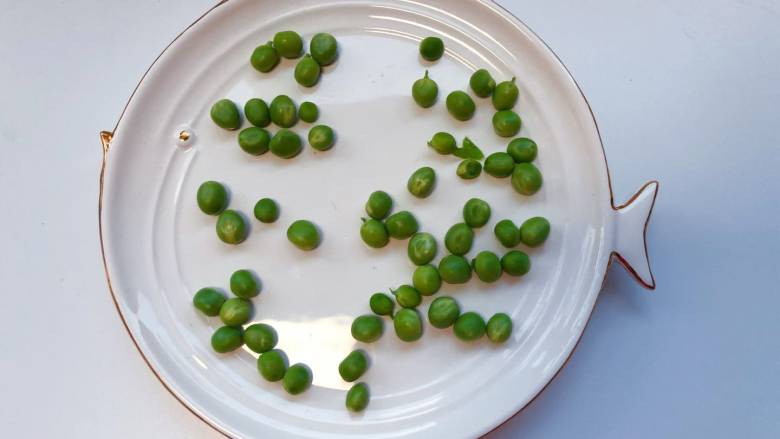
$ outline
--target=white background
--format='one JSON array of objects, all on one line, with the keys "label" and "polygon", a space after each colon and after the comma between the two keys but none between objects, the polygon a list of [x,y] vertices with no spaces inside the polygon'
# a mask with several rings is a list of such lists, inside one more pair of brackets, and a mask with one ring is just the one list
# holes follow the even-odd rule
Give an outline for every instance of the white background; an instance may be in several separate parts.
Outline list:
[{"label": "white background", "polygon": [[[617,265],[610,272],[592,319],[572,359],[542,395],[493,434],[492,438],[778,437],[780,433],[780,125],[780,3],[776,0],[600,0],[578,1],[504,0],[500,2],[539,34],[563,60],[587,94],[601,127],[617,201],[624,201],[647,180],[658,179],[662,184],[649,231],[649,252],[659,289],[651,293],[638,287]],[[4,1],[0,13],[0,204],[5,210],[0,218],[0,298],[0,423],[3,437],[220,438],[166,392],[140,358],[122,326],[107,291],[101,263],[97,227],[98,176],[101,156],[97,132],[113,127],[128,96],[154,57],[184,28],[214,3],[207,0],[119,1]]]}]

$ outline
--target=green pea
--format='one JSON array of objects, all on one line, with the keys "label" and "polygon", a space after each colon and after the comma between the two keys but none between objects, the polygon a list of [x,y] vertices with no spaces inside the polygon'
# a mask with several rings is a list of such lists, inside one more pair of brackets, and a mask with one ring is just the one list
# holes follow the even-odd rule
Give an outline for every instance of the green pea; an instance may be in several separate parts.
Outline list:
[{"label": "green pea", "polygon": [[305,101],[299,106],[298,111],[298,117],[305,122],[309,123],[313,123],[317,120],[319,115],[319,111],[318,107],[313,102]]},{"label": "green pea", "polygon": [[467,282],[471,277],[471,267],[468,262],[464,257],[455,255],[446,255],[439,263],[438,270],[442,280],[447,283],[452,284],[462,284]]},{"label": "green pea", "polygon": [[240,131],[238,138],[238,142],[241,149],[249,154],[257,156],[261,155],[268,151],[271,138],[270,134],[265,129],[257,127],[250,127]]},{"label": "green pea", "polygon": [[476,198],[470,198],[465,204],[463,208],[463,217],[465,222],[469,227],[476,228],[482,227],[489,221],[491,214],[491,209],[488,203],[483,200]]},{"label": "green pea", "polygon": [[494,343],[504,343],[510,337],[513,327],[512,319],[506,313],[497,313],[488,320],[486,327],[486,333],[489,340]]},{"label": "green pea", "polygon": [[395,307],[395,303],[392,298],[388,295],[384,293],[379,292],[373,294],[370,298],[369,304],[371,309],[375,314],[380,315],[392,315]]},{"label": "green pea", "polygon": [[486,324],[483,318],[478,314],[474,312],[467,312],[460,315],[456,321],[453,330],[456,337],[463,341],[473,341],[479,339],[485,334]]},{"label": "green pea", "polygon": [[478,97],[485,98],[491,95],[496,85],[495,81],[486,69],[479,69],[472,74],[469,83],[471,88]]},{"label": "green pea", "polygon": [[229,130],[233,130],[238,129],[241,125],[241,116],[238,108],[234,102],[228,99],[222,99],[213,104],[210,111],[210,115],[215,124],[222,128]]},{"label": "green pea", "polygon": [[444,43],[440,38],[431,36],[425,38],[420,42],[419,49],[420,55],[426,60],[431,62],[436,61],[441,58],[444,52]]},{"label": "green pea", "polygon": [[476,108],[475,104],[471,98],[467,93],[457,90],[459,91],[454,91],[449,94],[446,99],[446,106],[450,114],[457,120],[464,121],[471,119],[475,112]]},{"label": "green pea", "polygon": [[243,331],[240,327],[228,326],[224,326],[219,328],[212,334],[211,343],[213,350],[219,353],[225,353],[233,351],[241,347],[243,343]]},{"label": "green pea", "polygon": [[416,289],[411,286],[407,285],[402,285],[397,290],[390,290],[395,295],[397,303],[404,308],[416,308],[420,304],[422,299],[420,293]]},{"label": "green pea", "polygon": [[338,367],[339,373],[344,380],[348,382],[354,382],[362,376],[368,368],[369,365],[367,356],[363,350],[354,350],[346,356],[340,363]]},{"label": "green pea", "polygon": [[317,248],[321,241],[320,233],[317,227],[311,222],[307,220],[296,220],[287,228],[287,238],[291,243],[300,249],[308,251]]},{"label": "green pea", "polygon": [[293,31],[282,31],[275,34],[273,40],[273,44],[277,51],[282,57],[290,59],[298,58],[302,54],[303,48],[303,41],[299,34]]},{"label": "green pea", "polygon": [[495,224],[494,233],[499,242],[506,248],[511,248],[517,246],[520,241],[520,234],[519,229],[510,219],[504,219]]},{"label": "green pea", "polygon": [[502,266],[499,257],[494,253],[490,251],[482,251],[476,255],[472,262],[473,269],[478,278],[483,282],[490,283],[497,281],[501,277],[502,271]]},{"label": "green pea", "polygon": [[317,33],[312,38],[310,42],[310,51],[312,58],[322,66],[326,66],[331,64],[338,58],[338,45],[336,39],[331,34],[325,33]]},{"label": "green pea", "polygon": [[457,149],[457,145],[456,140],[452,135],[446,132],[437,132],[428,143],[428,145],[440,154],[446,155],[451,154]]},{"label": "green pea", "polygon": [[480,148],[472,141],[471,141],[469,137],[464,137],[461,148],[457,148],[453,153],[455,156],[465,160],[466,159],[482,160],[484,157],[484,155]]},{"label": "green pea", "polygon": [[329,149],[334,145],[335,137],[333,130],[328,125],[318,125],[311,128],[308,134],[308,140],[310,145],[315,149],[321,151],[325,151]]},{"label": "green pea", "polygon": [[450,228],[445,235],[445,246],[452,254],[462,256],[470,251],[474,238],[474,232],[466,223],[457,223]]},{"label": "green pea", "polygon": [[295,103],[289,96],[283,95],[279,95],[274,98],[269,106],[270,118],[273,123],[282,128],[289,128],[293,126],[297,123],[297,112]]},{"label": "green pea", "polygon": [[299,84],[305,87],[313,87],[318,81],[321,74],[321,66],[308,54],[297,62],[294,72],[294,78]]},{"label": "green pea", "polygon": [[387,245],[389,241],[388,233],[384,223],[378,220],[372,218],[364,220],[362,226],[361,224],[360,233],[361,239],[369,246],[373,248],[381,248]]},{"label": "green pea", "polygon": [[436,267],[432,265],[423,265],[416,268],[412,277],[413,287],[418,290],[421,295],[426,296],[430,296],[438,292],[441,288],[442,280]]},{"label": "green pea", "polygon": [[408,180],[407,184],[407,188],[410,193],[416,197],[421,198],[426,198],[433,192],[436,180],[436,175],[434,170],[430,167],[421,167],[412,174]]},{"label": "green pea", "polygon": [[214,181],[206,181],[199,186],[196,197],[199,208],[205,213],[209,215],[216,215],[224,211],[228,204],[228,194],[226,189],[221,183]]},{"label": "green pea", "polygon": [[468,159],[461,161],[457,168],[456,174],[463,179],[469,180],[477,178],[481,174],[482,166],[480,162],[476,160],[472,159]]},{"label": "green pea", "polygon": [[385,191],[373,191],[370,195],[365,205],[365,212],[372,218],[380,220],[384,219],[388,215],[392,208],[393,204],[392,198]]},{"label": "green pea", "polygon": [[542,173],[532,163],[518,163],[515,167],[511,178],[511,182],[514,189],[520,194],[528,196],[535,194],[541,187],[543,183]]},{"label": "green pea", "polygon": [[347,409],[353,412],[359,412],[365,409],[369,403],[370,396],[367,384],[361,382],[353,386],[347,393],[345,405],[346,405]]},{"label": "green pea", "polygon": [[537,247],[544,243],[549,235],[550,231],[550,223],[545,217],[535,217],[527,220],[520,226],[520,239],[522,243],[530,247]]},{"label": "green pea", "polygon": [[517,134],[521,127],[522,121],[518,114],[511,110],[503,110],[495,113],[492,119],[492,123],[496,134],[503,137],[511,137]]},{"label": "green pea", "polygon": [[501,259],[501,264],[504,272],[512,276],[521,276],[526,274],[530,270],[531,264],[530,259],[526,253],[517,250],[513,250],[506,253]]},{"label": "green pea", "polygon": [[409,259],[418,266],[428,264],[436,255],[438,246],[436,240],[430,233],[421,232],[413,235],[409,241],[407,251]]},{"label": "green pea", "polygon": [[389,216],[385,222],[386,229],[391,237],[400,240],[408,238],[417,232],[419,228],[419,225],[415,217],[409,211],[400,211]]},{"label": "green pea", "polygon": [[282,385],[285,390],[288,393],[292,395],[297,395],[306,391],[311,385],[313,377],[312,378],[312,373],[308,366],[298,363],[289,367],[285,373],[282,381]]},{"label": "green pea", "polygon": [[396,333],[399,339],[406,342],[412,342],[418,340],[422,335],[422,322],[419,314],[417,310],[408,308],[404,308],[396,313],[393,319],[394,327]]},{"label": "green pea", "polygon": [[511,176],[515,165],[515,161],[510,154],[503,152],[496,152],[488,156],[485,161],[484,168],[485,172],[494,177],[499,178],[505,178]]},{"label": "green pea", "polygon": [[356,318],[351,325],[351,335],[358,341],[366,343],[371,343],[376,341],[383,335],[384,327],[382,320],[378,316],[372,315],[363,315]]},{"label": "green pea", "polygon": [[226,300],[225,296],[218,289],[208,287],[207,288],[203,288],[197,291],[193,298],[193,306],[204,314],[204,315],[212,317],[219,315],[220,308]]},{"label": "green pea", "polygon": [[239,326],[245,324],[251,318],[252,310],[252,304],[249,300],[237,297],[226,300],[220,309],[219,316],[224,324],[230,326]]},{"label": "green pea", "polygon": [[500,82],[493,91],[492,100],[493,105],[496,110],[508,110],[513,108],[517,100],[519,92],[517,85],[515,83],[515,79],[514,77],[509,81]]},{"label": "green pea", "polygon": [[251,65],[257,70],[264,73],[270,72],[272,70],[278,65],[280,58],[277,51],[273,46],[273,44],[270,40],[268,43],[259,46],[255,48],[250,58]]},{"label": "green pea", "polygon": [[260,293],[260,283],[254,274],[249,270],[241,269],[234,272],[230,277],[229,283],[230,285],[230,289],[237,297],[242,298],[249,299],[256,296]]},{"label": "green pea", "polygon": [[261,376],[268,381],[273,382],[281,380],[285,375],[287,368],[288,361],[284,352],[278,349],[274,349],[263,353],[257,358],[257,368]]},{"label": "green pea", "polygon": [[412,94],[413,98],[418,105],[424,108],[428,108],[435,104],[438,94],[438,87],[436,82],[429,78],[429,72],[426,70],[423,78],[417,80],[413,83],[412,90]]},{"label": "green pea", "polygon": [[255,204],[253,212],[256,219],[263,223],[272,223],[276,221],[280,214],[278,205],[273,199],[267,198],[262,198]]},{"label": "green pea", "polygon": [[219,215],[216,224],[216,232],[219,239],[228,244],[236,245],[244,241],[248,234],[248,228],[243,216],[235,210],[226,210]]},{"label": "green pea", "polygon": [[278,341],[278,337],[276,331],[269,325],[260,323],[247,326],[244,332],[244,341],[247,347],[254,352],[261,354],[269,351],[275,347]]},{"label": "green pea", "polygon": [[269,144],[269,148],[272,153],[280,158],[289,159],[298,155],[302,149],[302,143],[300,137],[293,131],[286,129],[280,129],[273,136]]},{"label": "green pea", "polygon": [[267,104],[264,100],[258,98],[254,98],[247,101],[244,106],[244,113],[246,118],[252,125],[263,128],[269,125],[271,121],[269,108]]},{"label": "green pea", "polygon": [[428,319],[432,326],[441,329],[452,326],[457,320],[460,314],[460,305],[451,297],[445,295],[434,300],[429,307],[428,312]]},{"label": "green pea", "polygon": [[509,142],[507,149],[507,153],[512,156],[512,157],[516,163],[522,163],[531,162],[537,157],[537,144],[532,140],[528,138],[516,138]]}]

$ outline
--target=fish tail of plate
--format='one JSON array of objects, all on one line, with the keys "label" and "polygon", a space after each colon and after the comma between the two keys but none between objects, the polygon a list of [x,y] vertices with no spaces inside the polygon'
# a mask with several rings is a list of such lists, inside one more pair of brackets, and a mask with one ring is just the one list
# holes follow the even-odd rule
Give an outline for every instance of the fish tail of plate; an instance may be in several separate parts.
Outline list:
[{"label": "fish tail of plate", "polygon": [[651,181],[644,186],[624,204],[614,208],[615,216],[615,244],[613,255],[641,285],[649,289],[655,289],[656,284],[651,271],[647,252],[646,235],[647,229],[659,186],[658,181]]}]

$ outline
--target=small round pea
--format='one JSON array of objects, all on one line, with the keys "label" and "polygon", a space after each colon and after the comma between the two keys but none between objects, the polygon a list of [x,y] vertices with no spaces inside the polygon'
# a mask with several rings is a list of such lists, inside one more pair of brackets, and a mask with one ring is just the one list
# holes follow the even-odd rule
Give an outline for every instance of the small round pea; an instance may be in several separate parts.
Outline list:
[{"label": "small round pea", "polygon": [[472,74],[469,83],[471,88],[478,97],[485,98],[491,95],[496,85],[495,81],[486,69],[479,69]]},{"label": "small round pea", "polygon": [[347,392],[345,404],[348,410],[355,412],[359,412],[363,410],[368,406],[370,397],[368,387],[366,384],[361,382],[361,383],[356,384]]},{"label": "small round pea", "polygon": [[469,180],[477,178],[481,173],[482,169],[482,165],[479,161],[472,159],[468,159],[461,161],[457,168],[456,174],[463,179]]},{"label": "small round pea", "polygon": [[465,204],[463,208],[463,217],[465,222],[469,227],[476,228],[482,227],[489,221],[491,214],[491,209],[488,203],[481,199],[475,198],[470,198]]},{"label": "small round pea", "polygon": [[297,395],[306,391],[311,385],[313,377],[312,378],[312,373],[308,366],[298,363],[289,367],[285,373],[282,381],[282,385],[285,390],[288,393],[292,395]]},{"label": "small round pea", "polygon": [[274,349],[263,353],[257,358],[257,369],[261,376],[268,381],[273,382],[281,380],[285,375],[287,368],[288,361],[284,352],[278,349]]},{"label": "small round pea", "polygon": [[243,343],[243,331],[240,327],[228,326],[224,326],[219,328],[212,334],[211,343],[213,350],[219,353],[225,353],[233,351],[241,347]]},{"label": "small round pea", "polygon": [[263,223],[272,223],[276,221],[280,214],[278,204],[273,199],[267,198],[262,198],[254,206],[253,212],[256,219]]},{"label": "small round pea", "polygon": [[245,269],[241,269],[234,272],[230,277],[229,283],[230,285],[230,289],[237,297],[247,299],[257,296],[260,292],[260,284],[254,273]]},{"label": "small round pea", "polygon": [[445,155],[451,154],[457,149],[457,145],[456,140],[452,135],[446,132],[437,132],[428,143],[428,145],[440,154]]},{"label": "small round pea", "polygon": [[244,332],[244,341],[247,347],[253,351],[260,354],[267,352],[274,348],[279,340],[276,331],[269,325],[260,323],[247,326]]},{"label": "small round pea", "polygon": [[317,106],[313,103],[309,101],[305,101],[299,106],[298,111],[298,115],[299,119],[305,121],[303,122],[311,123],[315,122],[318,118],[319,114],[319,110]]},{"label": "small round pea", "polygon": [[302,151],[302,143],[300,137],[294,132],[288,129],[279,129],[270,140],[269,147],[270,151],[275,155],[281,158],[288,159],[295,157]]},{"label": "small round pea", "polygon": [[408,308],[404,308],[396,313],[393,319],[394,327],[396,333],[399,339],[406,342],[412,342],[421,338],[423,330],[422,327],[422,321],[417,310]]},{"label": "small round pea", "polygon": [[436,267],[432,265],[424,265],[417,267],[413,273],[412,280],[414,288],[418,290],[421,295],[425,296],[429,296],[433,295],[439,291],[441,287],[442,281],[438,271]]},{"label": "small round pea", "polygon": [[511,137],[517,134],[521,127],[522,121],[518,114],[511,110],[503,110],[495,113],[492,119],[492,123],[496,134],[503,137]]},{"label": "small round pea", "polygon": [[251,65],[257,70],[264,73],[272,71],[280,61],[280,56],[270,40],[268,43],[259,46],[255,48],[250,58]]},{"label": "small round pea", "polygon": [[511,178],[511,183],[514,189],[520,194],[528,196],[535,194],[541,187],[543,183],[542,175],[537,167],[530,163],[520,163],[515,165]]},{"label": "small round pea", "polygon": [[240,131],[238,137],[238,143],[242,150],[249,154],[257,156],[264,154],[268,151],[271,138],[270,134],[265,129],[257,127],[249,127]]},{"label": "small round pea", "polygon": [[550,223],[545,217],[534,217],[524,221],[520,227],[520,239],[522,243],[530,247],[537,247],[544,243],[549,235],[550,231]]},{"label": "small round pea", "polygon": [[468,262],[464,257],[455,255],[446,255],[439,263],[438,270],[442,280],[447,283],[452,284],[462,284],[467,282],[471,277],[471,267]]},{"label": "small round pea", "polygon": [[293,100],[288,95],[279,95],[272,100],[269,107],[270,117],[271,121],[278,126],[284,128],[289,128],[295,125],[298,122],[296,106]]},{"label": "small round pea", "polygon": [[287,228],[287,238],[291,243],[300,249],[308,251],[317,248],[321,241],[320,233],[317,227],[311,222],[307,220],[296,220]]},{"label": "small round pea", "polygon": [[392,198],[385,191],[373,191],[370,195],[365,205],[365,211],[370,217],[378,220],[382,220],[388,215],[392,208],[393,204]]},{"label": "small round pea", "polygon": [[412,94],[413,98],[418,105],[424,108],[428,108],[435,104],[438,94],[438,88],[437,84],[434,80],[430,79],[428,71],[426,70],[423,78],[418,79],[413,83],[412,90]]},{"label": "small round pea", "polygon": [[269,108],[267,104],[264,100],[257,98],[252,98],[245,103],[244,108],[244,113],[247,120],[254,126],[263,128],[268,126],[271,121]]},{"label": "small round pea", "polygon": [[273,44],[279,54],[280,55],[285,58],[292,59],[300,57],[303,50],[303,41],[300,35],[293,31],[282,31],[275,34],[273,40]]},{"label": "small round pea", "polygon": [[513,325],[511,318],[506,313],[497,313],[488,320],[486,327],[486,333],[489,340],[494,343],[504,343],[510,336],[512,331]]},{"label": "small round pea", "polygon": [[244,241],[248,234],[248,228],[243,216],[235,210],[226,210],[219,215],[216,224],[216,232],[219,239],[228,244],[236,245]]},{"label": "small round pea", "polygon": [[361,315],[354,320],[351,326],[351,335],[358,341],[366,343],[371,343],[376,341],[383,335],[384,327],[382,320],[378,316],[372,315]]},{"label": "small round pea", "polygon": [[503,152],[497,152],[489,155],[485,160],[484,169],[487,174],[497,178],[505,178],[511,176],[515,165],[515,161],[510,154]]},{"label": "small round pea", "polygon": [[467,312],[460,315],[456,321],[453,330],[456,337],[463,341],[473,341],[479,339],[485,334],[486,324],[483,318],[478,314],[474,312]]},{"label": "small round pea", "polygon": [[435,238],[430,233],[420,232],[413,235],[408,243],[407,253],[410,260],[416,265],[424,265],[429,263],[436,255],[438,247]]},{"label": "small round pea", "polygon": [[494,227],[494,233],[499,242],[506,248],[511,248],[517,246],[520,241],[520,234],[519,229],[510,219],[505,219],[498,222]]},{"label": "small round pea", "polygon": [[381,248],[387,245],[389,241],[389,238],[387,230],[384,224],[379,220],[371,218],[363,221],[360,230],[360,235],[365,244],[373,248]]},{"label": "small round pea", "polygon": [[334,145],[335,137],[333,130],[328,125],[318,125],[311,128],[308,134],[308,140],[310,145],[315,149],[321,151],[325,151],[329,149]]},{"label": "small round pea", "polygon": [[239,326],[245,324],[251,318],[252,310],[252,304],[249,300],[237,297],[226,300],[220,309],[219,316],[224,324],[230,326]]},{"label": "small round pea", "polygon": [[461,256],[469,252],[473,244],[474,232],[466,223],[458,223],[454,225],[446,232],[444,242],[445,242],[445,246],[452,254]]},{"label": "small round pea", "polygon": [[503,81],[497,85],[493,92],[492,98],[492,102],[495,109],[500,111],[503,110],[508,110],[513,108],[517,100],[519,92],[517,85],[515,83],[515,79],[514,77],[509,81]]},{"label": "small round pea", "polygon": [[441,329],[452,326],[458,318],[460,314],[460,307],[456,300],[448,296],[443,296],[434,300],[429,307],[428,312],[428,319],[432,326]]},{"label": "small round pea", "polygon": [[336,39],[331,34],[325,33],[317,33],[312,38],[310,42],[310,51],[312,58],[322,66],[326,66],[331,64],[338,58],[338,45]]},{"label": "small round pea", "polygon": [[409,238],[418,231],[419,225],[415,217],[409,211],[400,211],[389,216],[385,222],[388,233],[391,237],[400,240]]},{"label": "small round pea", "polygon": [[213,317],[219,315],[220,308],[226,300],[225,295],[215,288],[206,287],[208,288],[203,288],[197,291],[193,298],[193,303],[194,307],[207,316]]},{"label": "small round pea", "polygon": [[392,315],[395,307],[395,303],[392,298],[388,295],[384,293],[379,292],[373,294],[370,298],[369,304],[372,311],[373,312],[378,315]]},{"label": "small round pea", "polygon": [[513,158],[516,163],[531,163],[536,157],[538,148],[536,143],[532,140],[528,138],[516,138],[509,142],[507,149],[507,153]]},{"label": "small round pea", "polygon": [[344,380],[348,382],[353,382],[360,378],[367,369],[369,365],[367,356],[364,351],[357,349],[359,350],[354,350],[345,357],[340,363],[338,367],[339,373]]},{"label": "small round pea", "polygon": [[525,274],[530,270],[531,262],[527,254],[521,251],[513,250],[506,253],[501,259],[501,264],[504,272],[512,276],[521,276]]},{"label": "small round pea", "polygon": [[473,269],[478,278],[483,282],[490,283],[497,281],[501,277],[502,271],[501,263],[499,257],[494,253],[490,251],[482,251],[476,255],[472,262]]},{"label": "small round pea", "polygon": [[420,293],[416,289],[411,286],[407,285],[402,285],[397,289],[391,291],[395,296],[397,303],[403,308],[416,308],[420,304],[422,299]]},{"label": "small round pea", "polygon": [[318,81],[321,74],[321,66],[308,54],[297,62],[294,72],[294,77],[297,83],[305,87],[313,87]]},{"label": "small round pea", "polygon": [[476,108],[475,104],[469,95],[463,91],[457,90],[459,91],[454,91],[449,94],[446,99],[446,106],[450,114],[457,120],[464,121],[471,119],[475,112]]},{"label": "small round pea", "polygon": [[420,42],[419,49],[420,55],[426,60],[431,62],[436,61],[441,58],[444,52],[444,45],[443,41],[438,37],[430,36],[425,38]]},{"label": "small round pea", "polygon": [[417,198],[426,198],[433,192],[436,181],[436,175],[434,170],[430,167],[425,166],[420,168],[413,173],[408,180],[407,185],[408,191]]},{"label": "small round pea", "polygon": [[210,115],[215,124],[222,128],[229,130],[233,130],[238,129],[241,125],[241,116],[237,105],[232,101],[228,99],[222,99],[213,104],[210,111]]},{"label": "small round pea", "polygon": [[205,213],[209,215],[216,215],[224,211],[228,204],[228,194],[226,189],[221,183],[214,181],[206,181],[199,186],[196,197],[199,208]]}]

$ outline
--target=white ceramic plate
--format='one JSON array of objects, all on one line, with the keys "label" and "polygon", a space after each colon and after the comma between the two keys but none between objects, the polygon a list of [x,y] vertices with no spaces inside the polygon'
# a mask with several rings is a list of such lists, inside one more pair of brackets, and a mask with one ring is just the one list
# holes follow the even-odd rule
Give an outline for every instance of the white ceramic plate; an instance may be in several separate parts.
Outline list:
[{"label": "white ceramic plate", "polygon": [[[104,133],[105,160],[101,198],[101,232],[107,275],[119,312],[139,350],[166,387],[194,413],[227,435],[238,437],[473,437],[486,433],[526,405],[548,383],[570,355],[587,322],[613,253],[645,286],[654,287],[644,248],[644,232],[658,184],[647,185],[626,208],[613,208],[607,167],[595,122],[577,85],[546,45],[516,19],[492,3],[476,1],[306,1],[284,2],[231,0],[212,9],[172,43],[144,76],[113,133]],[[479,195],[494,207],[490,224],[478,231],[474,249],[502,252],[492,233],[494,223],[508,217],[518,223],[536,214],[549,217],[554,229],[544,247],[528,250],[534,264],[528,276],[487,285],[475,279],[461,287],[446,286],[440,294],[454,295],[464,308],[486,316],[505,311],[513,317],[516,329],[507,344],[459,343],[450,332],[426,327],[423,339],[410,345],[397,340],[390,325],[381,341],[367,346],[352,340],[349,328],[353,317],[368,312],[369,294],[410,282],[413,265],[406,259],[405,242],[394,242],[382,251],[366,248],[358,234],[365,198],[378,188],[392,194],[397,208],[414,211],[424,229],[442,239],[447,227],[461,220],[461,207],[467,199]],[[541,145],[537,163],[546,178],[542,190],[531,198],[517,195],[507,181],[484,175],[470,183],[455,177],[456,159],[435,154],[425,142],[440,129],[471,138],[488,153],[504,149],[507,141],[492,133],[490,100],[477,99],[477,115],[469,122],[456,122],[447,114],[442,98],[453,89],[467,90],[470,73],[485,67],[500,81],[516,76],[521,92],[517,109],[525,121],[521,133]],[[263,280],[263,292],[255,299],[256,321],[274,325],[291,362],[305,362],[314,370],[313,388],[299,397],[287,396],[279,384],[262,381],[255,369],[255,355],[246,350],[222,356],[211,351],[208,339],[220,322],[200,316],[190,304],[194,292],[205,285],[226,288],[230,273],[239,268],[254,268]],[[321,120],[339,133],[336,146],[327,152],[306,151],[287,162],[268,154],[255,159],[237,147],[236,134],[216,128],[207,116],[211,103],[224,96],[241,103],[252,97],[270,99],[283,92],[299,102],[310,99],[321,107]],[[341,44],[339,61],[326,69],[318,86],[305,90],[293,80],[294,61],[285,60],[271,74],[260,74],[247,63],[252,49],[285,28],[299,31],[307,40],[318,31],[332,32]],[[268,195],[281,203],[279,222],[267,226],[251,220],[251,237],[239,246],[224,245],[215,237],[215,219],[200,213],[195,202],[196,187],[208,178],[224,182],[231,190],[230,206],[250,216],[255,200]],[[337,374],[337,363],[357,346],[369,352],[373,364],[363,379],[371,386],[371,406],[363,414],[349,414],[343,406],[347,385]],[[312,219],[324,232],[324,242],[316,251],[305,253],[293,248],[285,239],[286,225],[298,218]],[[426,200],[415,199],[404,189],[408,175],[423,164],[434,167],[439,177],[436,191]],[[420,109],[410,98],[410,86],[427,69],[440,86],[440,102],[431,109]],[[421,37],[441,35],[447,48],[444,58],[433,64],[421,61],[416,48]],[[182,127],[194,134],[185,146],[176,140]],[[310,125],[301,122],[294,129],[305,136]]]}]

